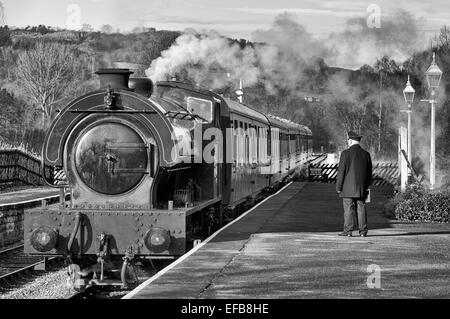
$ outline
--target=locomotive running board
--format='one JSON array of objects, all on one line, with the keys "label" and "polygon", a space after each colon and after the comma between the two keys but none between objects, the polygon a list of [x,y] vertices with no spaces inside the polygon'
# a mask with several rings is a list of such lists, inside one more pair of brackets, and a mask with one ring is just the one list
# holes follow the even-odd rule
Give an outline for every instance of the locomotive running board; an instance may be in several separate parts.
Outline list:
[{"label": "locomotive running board", "polygon": [[186,216],[188,216],[202,210],[219,202],[223,199],[222,198],[220,195],[219,197],[203,202],[202,202],[198,205],[193,207],[185,212]]}]

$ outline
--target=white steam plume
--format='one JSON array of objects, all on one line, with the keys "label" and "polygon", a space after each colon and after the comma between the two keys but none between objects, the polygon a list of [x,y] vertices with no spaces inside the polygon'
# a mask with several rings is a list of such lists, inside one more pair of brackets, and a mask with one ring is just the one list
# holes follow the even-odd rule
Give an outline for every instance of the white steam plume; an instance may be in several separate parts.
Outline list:
[{"label": "white steam plume", "polygon": [[391,18],[383,18],[380,29],[368,29],[365,18],[353,18],[348,20],[345,32],[332,34],[325,40],[317,40],[299,23],[296,15],[287,12],[277,16],[269,30],[257,30],[252,34],[253,46],[247,45],[243,48],[236,42],[231,41],[215,32],[204,34],[197,34],[193,31],[189,31],[179,37],[171,47],[162,53],[161,57],[153,61],[146,74],[155,81],[164,80],[175,75],[181,75],[184,80],[189,79],[198,84],[205,84],[209,87],[216,89],[238,83],[241,78],[246,86],[251,86],[262,80],[270,93],[275,93],[278,88],[287,89],[293,94],[304,86],[303,77],[306,68],[317,66],[318,58],[323,59],[329,65],[357,68],[365,64],[373,65],[377,58],[387,55],[400,63],[420,47],[418,27],[421,21],[405,11],[398,10]]},{"label": "white steam plume", "polygon": [[254,50],[249,47],[243,49],[236,43],[232,43],[224,37],[216,33],[212,33],[199,35],[190,32],[180,36],[172,46],[167,50],[162,52],[162,56],[153,61],[146,73],[153,81],[165,80],[169,77],[177,74],[184,73],[187,78],[198,84],[202,84],[214,89],[221,88],[231,83],[235,83],[242,79],[246,85],[252,85],[256,84],[260,75],[260,71],[256,64],[256,58]]}]

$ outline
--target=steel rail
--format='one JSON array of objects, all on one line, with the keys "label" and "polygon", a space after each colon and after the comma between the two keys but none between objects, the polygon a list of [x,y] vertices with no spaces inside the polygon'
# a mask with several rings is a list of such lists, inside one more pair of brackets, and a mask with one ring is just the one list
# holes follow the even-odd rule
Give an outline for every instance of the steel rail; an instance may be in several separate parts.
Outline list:
[{"label": "steel rail", "polygon": [[5,249],[5,250],[0,251],[0,255],[10,252],[17,249],[23,248],[24,246],[22,243],[21,245]]},{"label": "steel rail", "polygon": [[38,265],[44,263],[44,260],[40,260],[40,261],[26,266],[22,268],[20,268],[16,270],[0,276],[0,280],[2,280],[8,277],[10,277],[17,274],[26,271],[31,269],[29,268],[33,268]]},{"label": "steel rail", "polygon": [[[30,264],[26,264],[25,266],[6,273],[2,275],[0,275],[0,281],[4,279],[26,271],[31,269],[38,265],[42,264],[42,263],[46,262],[45,258],[42,259],[36,262]],[[13,247],[0,251],[0,255],[3,255],[24,247],[23,243],[22,245],[17,246]],[[9,267],[5,266],[5,267],[2,266],[2,262],[0,260],[0,268],[6,268],[4,269],[12,268],[16,268],[14,267]],[[51,257],[47,259],[47,261],[53,260],[57,257]]]}]

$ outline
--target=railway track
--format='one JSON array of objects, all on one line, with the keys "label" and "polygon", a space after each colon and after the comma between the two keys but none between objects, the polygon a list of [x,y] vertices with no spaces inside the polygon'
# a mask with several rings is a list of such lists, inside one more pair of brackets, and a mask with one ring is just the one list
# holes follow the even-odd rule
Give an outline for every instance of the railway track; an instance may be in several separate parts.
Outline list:
[{"label": "railway track", "polygon": [[[33,271],[35,267],[43,264],[47,261],[53,261],[59,259],[54,257],[46,260],[42,257],[36,256],[30,256],[24,253],[23,252],[23,245],[19,245],[2,251],[0,251],[0,289],[2,286],[3,282],[8,283],[14,282],[15,276],[28,273]],[[86,291],[80,292],[76,292],[69,296],[63,297],[67,299],[117,299],[122,297],[131,291],[130,290],[99,286],[91,286]],[[156,273],[168,265],[167,264],[163,264],[153,270]],[[151,277],[151,275],[142,277],[140,279],[141,283]]]},{"label": "railway track", "polygon": [[17,275],[25,273],[34,270],[36,266],[44,265],[46,261],[43,257],[35,256],[29,256],[23,252],[23,245],[19,245],[5,250],[0,251],[0,282],[13,277]]}]

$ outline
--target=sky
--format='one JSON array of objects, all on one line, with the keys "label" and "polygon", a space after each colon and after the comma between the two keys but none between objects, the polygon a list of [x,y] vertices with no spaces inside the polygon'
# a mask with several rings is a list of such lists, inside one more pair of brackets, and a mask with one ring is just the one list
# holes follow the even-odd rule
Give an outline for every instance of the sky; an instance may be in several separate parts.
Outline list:
[{"label": "sky", "polygon": [[[89,24],[98,31],[102,25],[109,24],[123,32],[130,31],[136,27],[151,27],[161,30],[184,30],[190,28],[198,30],[215,30],[224,35],[235,38],[243,38],[251,40],[253,31],[269,28],[275,17],[285,11],[297,14],[299,23],[306,27],[307,31],[317,37],[325,37],[332,32],[343,31],[347,19],[358,16],[368,17],[367,9],[372,3],[380,9],[382,23],[384,17],[389,17],[398,7],[407,10],[424,21],[421,30],[424,34],[435,33],[444,24],[450,25],[450,1],[446,0],[425,1],[421,0],[379,0],[375,1],[349,0],[330,0],[326,1],[308,0],[207,0],[43,0],[0,0],[4,9],[4,22],[11,26],[21,27],[41,24],[71,29],[75,21]],[[79,21],[73,18],[79,12]]]}]

